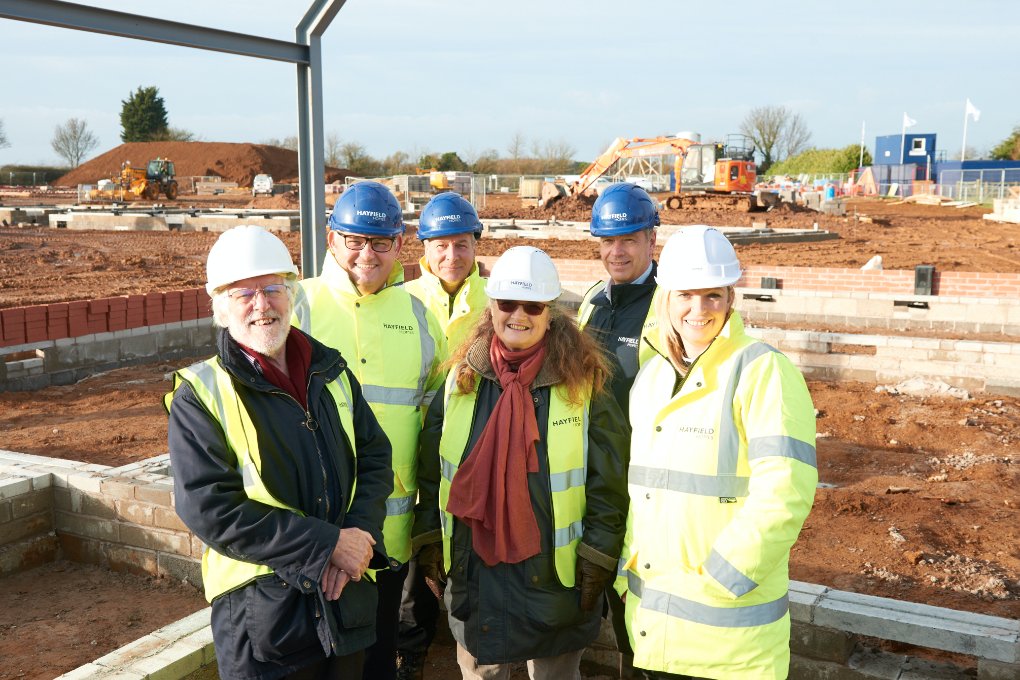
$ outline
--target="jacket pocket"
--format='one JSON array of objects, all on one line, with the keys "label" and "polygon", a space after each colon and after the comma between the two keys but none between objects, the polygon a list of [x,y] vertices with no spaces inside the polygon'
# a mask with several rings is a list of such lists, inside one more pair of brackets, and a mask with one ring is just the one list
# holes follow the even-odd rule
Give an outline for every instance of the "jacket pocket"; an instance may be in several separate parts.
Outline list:
[{"label": "jacket pocket", "polygon": [[565,587],[560,583],[552,556],[540,555],[528,559],[525,566],[526,576],[526,596],[523,600],[528,621],[537,631],[554,631],[579,624],[589,616],[580,609],[580,589]]},{"label": "jacket pocket", "polygon": [[468,593],[470,580],[468,572],[469,550],[465,549],[458,549],[457,545],[452,545],[451,562],[445,596],[445,603],[450,614],[459,621],[466,621],[470,619],[471,609]]},{"label": "jacket pocket", "polygon": [[340,617],[344,629],[353,629],[375,624],[378,598],[377,587],[375,583],[364,576],[360,581],[350,581],[344,588],[338,601]]},{"label": "jacket pocket", "polygon": [[319,644],[314,622],[315,594],[307,595],[295,588],[290,587],[273,573],[258,578],[245,589],[246,627],[255,659],[262,662],[277,662]]}]

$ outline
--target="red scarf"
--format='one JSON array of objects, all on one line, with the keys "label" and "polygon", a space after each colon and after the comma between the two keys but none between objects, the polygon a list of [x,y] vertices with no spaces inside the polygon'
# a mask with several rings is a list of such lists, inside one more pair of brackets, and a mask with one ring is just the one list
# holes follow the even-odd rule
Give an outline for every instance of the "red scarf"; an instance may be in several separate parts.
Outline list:
[{"label": "red scarf", "polygon": [[285,358],[288,371],[288,375],[280,370],[262,354],[241,344],[245,352],[257,362],[262,371],[264,377],[272,384],[284,390],[298,401],[307,412],[307,382],[311,359],[311,344],[303,334],[292,329],[288,334],[285,347]]},{"label": "red scarf", "polygon": [[503,390],[477,442],[457,472],[451,485],[447,509],[471,528],[474,550],[489,567],[499,563],[513,564],[538,554],[540,550],[540,533],[531,503],[527,473],[536,473],[539,469],[536,447],[539,431],[530,387],[542,366],[546,352],[544,339],[530,349],[511,351],[494,335],[490,347],[490,360]]}]

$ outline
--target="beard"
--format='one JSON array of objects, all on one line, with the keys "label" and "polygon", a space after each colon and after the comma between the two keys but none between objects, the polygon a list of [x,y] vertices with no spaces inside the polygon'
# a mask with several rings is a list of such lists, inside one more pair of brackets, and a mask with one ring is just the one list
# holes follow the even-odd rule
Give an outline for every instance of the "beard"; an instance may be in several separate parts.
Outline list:
[{"label": "beard", "polygon": [[[290,325],[284,322],[281,315],[271,310],[263,312],[254,311],[242,319],[231,319],[229,326],[230,335],[239,343],[269,357],[275,357],[284,348],[290,329]],[[273,323],[261,324],[256,322],[272,319]]]}]

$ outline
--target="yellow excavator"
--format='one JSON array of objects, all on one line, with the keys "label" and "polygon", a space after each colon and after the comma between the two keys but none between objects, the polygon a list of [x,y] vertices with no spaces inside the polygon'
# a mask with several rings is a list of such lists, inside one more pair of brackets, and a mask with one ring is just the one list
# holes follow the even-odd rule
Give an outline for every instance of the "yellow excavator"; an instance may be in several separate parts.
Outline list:
[{"label": "yellow excavator", "polygon": [[132,167],[129,160],[122,165],[119,183],[125,194],[129,192],[135,196],[155,201],[162,192],[168,200],[174,200],[178,195],[178,184],[175,178],[175,169],[173,161],[158,157],[149,161],[145,170]]}]

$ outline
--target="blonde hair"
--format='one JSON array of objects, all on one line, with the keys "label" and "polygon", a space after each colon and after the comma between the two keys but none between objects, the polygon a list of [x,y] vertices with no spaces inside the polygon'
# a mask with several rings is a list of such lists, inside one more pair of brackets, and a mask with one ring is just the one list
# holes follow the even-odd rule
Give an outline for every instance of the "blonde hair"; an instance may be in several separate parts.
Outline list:
[{"label": "blonde hair", "polygon": [[[564,391],[569,404],[580,405],[587,398],[601,393],[612,374],[612,368],[600,345],[587,334],[579,330],[573,318],[566,315],[558,305],[552,302],[549,306],[550,320],[546,336],[546,356],[544,361],[555,367],[561,378],[559,385]],[[488,351],[494,331],[491,307],[487,305],[479,321],[471,334],[454,352],[445,365],[446,370],[456,370],[456,384],[460,393],[465,394],[472,391],[476,385],[477,374],[467,363],[465,359],[472,346],[480,340]]]},{"label": "blonde hair", "polygon": [[[655,303],[655,313],[658,320],[658,329],[660,342],[667,352],[667,357],[681,376],[686,376],[690,366],[684,360],[686,352],[682,339],[678,331],[672,324],[670,313],[670,299],[673,291],[662,290]],[[735,292],[735,285],[725,286],[729,300],[729,306],[726,316],[727,321],[734,308],[736,299]]]}]

